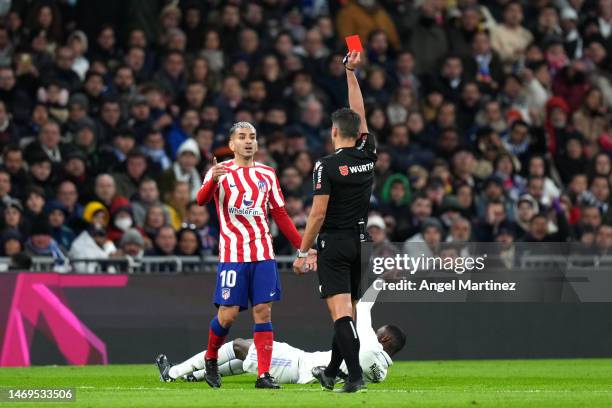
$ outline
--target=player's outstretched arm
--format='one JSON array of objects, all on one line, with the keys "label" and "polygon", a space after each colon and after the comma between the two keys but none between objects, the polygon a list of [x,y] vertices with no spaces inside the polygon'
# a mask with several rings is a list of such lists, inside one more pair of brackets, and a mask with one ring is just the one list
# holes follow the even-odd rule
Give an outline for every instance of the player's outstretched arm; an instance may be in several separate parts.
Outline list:
[{"label": "player's outstretched arm", "polygon": [[361,65],[360,51],[352,51],[345,57],[346,61],[345,63],[347,79],[349,104],[350,108],[359,114],[361,121],[360,134],[367,133],[368,129],[366,121],[365,108],[359,83],[354,71],[357,68]]},{"label": "player's outstretched arm", "polygon": [[212,199],[217,188],[221,176],[227,173],[227,169],[222,165],[217,163],[216,157],[213,156],[212,167],[208,171],[205,176],[201,189],[197,192],[197,201],[198,205],[203,205],[208,203]]}]

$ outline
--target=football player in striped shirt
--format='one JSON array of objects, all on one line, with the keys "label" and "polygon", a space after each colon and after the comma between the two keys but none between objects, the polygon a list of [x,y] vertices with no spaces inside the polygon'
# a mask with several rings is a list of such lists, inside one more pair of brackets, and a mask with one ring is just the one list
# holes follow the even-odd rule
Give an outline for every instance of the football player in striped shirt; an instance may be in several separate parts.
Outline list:
[{"label": "football player in striped shirt", "polygon": [[[280,230],[296,249],[300,247],[301,237],[284,208],[284,200],[278,179],[273,168],[254,161],[254,156],[258,148],[256,131],[253,125],[247,122],[238,122],[230,128],[229,147],[234,153],[234,158],[217,164],[215,158],[211,168],[206,174],[197,198],[198,205],[204,205],[214,198],[220,223],[219,260],[214,301],[219,311],[210,324],[208,345],[205,357],[206,381],[210,386],[216,388],[221,386],[221,378],[218,371],[218,350],[223,344],[231,326],[240,311],[247,309],[251,302],[254,321],[254,344],[257,351],[258,375],[255,388],[280,388],[277,382],[269,373],[274,339],[271,318],[272,302],[280,300],[281,289],[268,222],[269,212]],[[316,252],[312,250],[308,253],[299,253],[300,257],[307,258],[307,268],[316,269]]]}]

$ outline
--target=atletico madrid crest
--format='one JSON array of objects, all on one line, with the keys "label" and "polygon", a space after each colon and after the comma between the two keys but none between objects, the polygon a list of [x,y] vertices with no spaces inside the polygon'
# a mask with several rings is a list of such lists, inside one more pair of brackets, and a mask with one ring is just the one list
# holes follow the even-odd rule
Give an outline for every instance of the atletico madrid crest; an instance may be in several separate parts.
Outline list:
[{"label": "atletico madrid crest", "polygon": [[349,170],[347,165],[342,165],[344,166],[339,166],[340,175],[345,176],[349,174]]},{"label": "atletico madrid crest", "polygon": [[232,290],[228,288],[224,288],[222,289],[222,293],[221,295],[224,300],[228,300],[230,296],[230,291]]}]

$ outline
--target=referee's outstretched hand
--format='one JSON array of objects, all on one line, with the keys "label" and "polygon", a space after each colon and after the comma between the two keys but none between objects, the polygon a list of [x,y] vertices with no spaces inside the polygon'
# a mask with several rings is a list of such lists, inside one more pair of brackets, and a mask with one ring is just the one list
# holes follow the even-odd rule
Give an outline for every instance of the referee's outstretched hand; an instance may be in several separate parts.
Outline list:
[{"label": "referee's outstretched hand", "polygon": [[361,61],[360,52],[356,51],[352,51],[347,54],[346,59],[347,57],[345,65],[350,69],[354,69],[357,68],[361,65]]},{"label": "referee's outstretched hand", "polygon": [[214,155],[213,158],[212,163],[213,167],[212,176],[214,182],[217,183],[219,182],[219,178],[223,175],[227,174],[227,169],[222,165],[217,163],[216,157]]}]

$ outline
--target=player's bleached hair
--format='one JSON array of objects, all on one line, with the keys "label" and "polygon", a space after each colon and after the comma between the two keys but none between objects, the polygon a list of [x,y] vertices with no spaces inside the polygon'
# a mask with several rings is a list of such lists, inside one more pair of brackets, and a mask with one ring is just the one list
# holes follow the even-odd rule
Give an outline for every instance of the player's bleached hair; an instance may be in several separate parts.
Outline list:
[{"label": "player's bleached hair", "polygon": [[229,137],[231,138],[238,128],[246,128],[250,130],[254,133],[256,133],[256,129],[255,128],[250,122],[243,121],[233,124],[229,131]]}]

